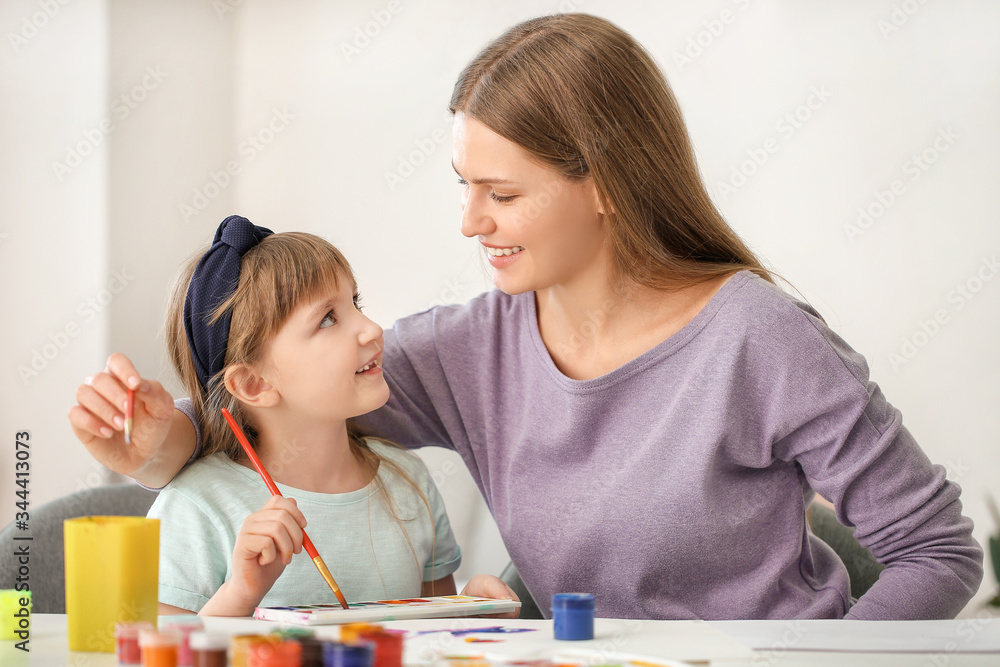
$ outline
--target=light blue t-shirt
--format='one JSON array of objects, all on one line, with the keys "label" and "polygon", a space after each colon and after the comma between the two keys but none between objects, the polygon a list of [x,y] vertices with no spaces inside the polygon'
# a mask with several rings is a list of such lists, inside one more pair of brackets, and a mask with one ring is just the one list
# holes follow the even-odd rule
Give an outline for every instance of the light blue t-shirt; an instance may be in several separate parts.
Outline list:
[{"label": "light blue t-shirt", "polygon": [[[462,558],[450,526],[444,504],[423,462],[411,453],[369,439],[368,444],[376,454],[401,466],[425,495],[431,511],[410,485],[382,464],[377,476],[390,494],[397,519],[388,512],[375,480],[363,489],[343,494],[323,494],[276,484],[283,495],[294,498],[307,521],[306,531],[349,602],[420,596],[422,581],[435,581],[455,572]],[[159,602],[198,612],[232,574],[231,561],[236,537],[246,517],[261,508],[271,495],[256,470],[237,464],[221,453],[202,458],[189,466],[159,493],[147,516],[161,519],[159,590]],[[295,555],[259,606],[336,603],[336,598],[319,573],[305,550]]]}]

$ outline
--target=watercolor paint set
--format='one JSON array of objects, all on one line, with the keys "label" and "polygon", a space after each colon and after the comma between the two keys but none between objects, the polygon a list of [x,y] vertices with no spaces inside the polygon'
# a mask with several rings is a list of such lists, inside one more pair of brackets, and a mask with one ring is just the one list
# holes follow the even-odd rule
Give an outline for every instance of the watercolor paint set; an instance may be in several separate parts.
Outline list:
[{"label": "watercolor paint set", "polygon": [[352,602],[347,610],[336,604],[326,604],[274,607],[257,607],[253,618],[298,625],[320,625],[430,618],[444,618],[505,613],[520,608],[520,602],[458,595],[363,602]]}]

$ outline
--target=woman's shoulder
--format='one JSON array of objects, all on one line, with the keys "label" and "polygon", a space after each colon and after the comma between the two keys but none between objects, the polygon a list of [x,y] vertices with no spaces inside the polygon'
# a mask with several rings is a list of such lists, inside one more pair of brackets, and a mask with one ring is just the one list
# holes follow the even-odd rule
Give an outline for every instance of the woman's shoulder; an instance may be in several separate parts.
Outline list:
[{"label": "woman's shoulder", "polygon": [[475,296],[464,304],[438,305],[412,315],[399,319],[392,328],[402,335],[424,331],[433,331],[439,334],[458,332],[467,328],[474,328],[479,336],[493,327],[498,327],[522,321],[510,315],[533,307],[534,292],[511,295],[497,289],[492,289]]},{"label": "woman's shoulder", "polygon": [[715,317],[715,332],[728,331],[730,335],[738,336],[742,347],[754,356],[758,356],[773,364],[784,358],[797,364],[824,361],[842,365],[862,383],[868,382],[869,370],[865,359],[834,331],[814,307],[753,273],[742,271],[733,278],[736,282]]}]

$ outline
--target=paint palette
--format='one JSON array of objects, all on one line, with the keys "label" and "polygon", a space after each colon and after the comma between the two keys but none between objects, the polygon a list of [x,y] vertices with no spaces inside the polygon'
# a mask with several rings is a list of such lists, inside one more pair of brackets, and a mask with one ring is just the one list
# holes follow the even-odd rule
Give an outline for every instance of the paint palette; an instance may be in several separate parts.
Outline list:
[{"label": "paint palette", "polygon": [[278,607],[256,607],[253,618],[299,625],[318,625],[428,618],[442,618],[504,613],[518,609],[522,603],[514,601],[454,595],[446,596],[362,602],[350,602],[350,609],[344,609],[338,604],[325,604]]}]

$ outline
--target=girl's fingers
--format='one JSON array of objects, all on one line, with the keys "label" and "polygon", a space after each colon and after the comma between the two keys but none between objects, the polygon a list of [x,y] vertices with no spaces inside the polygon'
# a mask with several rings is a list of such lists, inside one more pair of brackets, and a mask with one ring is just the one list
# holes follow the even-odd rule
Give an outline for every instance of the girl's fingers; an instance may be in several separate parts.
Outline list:
[{"label": "girl's fingers", "polygon": [[273,541],[269,537],[261,535],[247,534],[242,540],[238,540],[234,553],[234,560],[238,559],[255,562],[261,566],[265,566],[274,561],[277,557],[278,552]]},{"label": "girl's fingers", "polygon": [[299,527],[304,528],[307,522],[304,516],[297,506],[297,502],[292,498],[288,498],[281,496],[272,496],[268,503],[263,507],[269,507],[283,510],[291,516]]},{"label": "girl's fingers", "polygon": [[275,511],[265,511],[256,513],[254,520],[245,526],[247,534],[270,537],[275,544],[283,560],[287,563],[291,558],[293,554],[298,552],[299,548],[290,530],[297,529],[290,516],[286,513]]},{"label": "girl's fingers", "polygon": [[[103,426],[115,430],[120,430],[123,425],[124,412],[116,408],[93,384],[83,384],[78,387],[75,396],[80,408],[88,412],[97,420],[103,423]],[[100,428],[92,431],[96,436]],[[110,437],[103,435],[99,437]]]},{"label": "girl's fingers", "polygon": [[139,390],[142,386],[142,378],[130,360],[124,355],[120,353],[114,353],[107,359],[106,372],[114,376],[127,388]]}]

